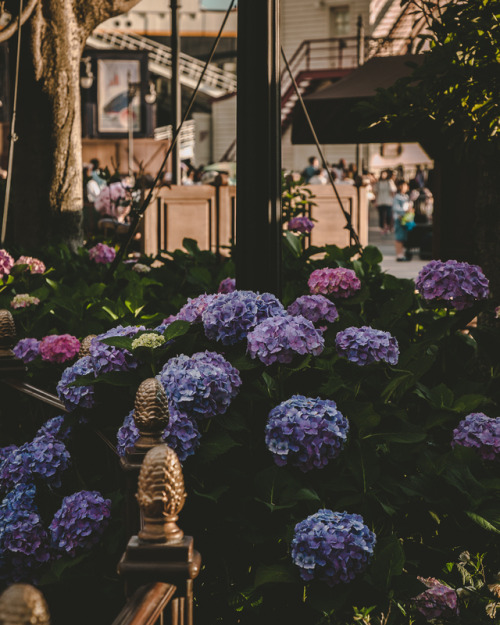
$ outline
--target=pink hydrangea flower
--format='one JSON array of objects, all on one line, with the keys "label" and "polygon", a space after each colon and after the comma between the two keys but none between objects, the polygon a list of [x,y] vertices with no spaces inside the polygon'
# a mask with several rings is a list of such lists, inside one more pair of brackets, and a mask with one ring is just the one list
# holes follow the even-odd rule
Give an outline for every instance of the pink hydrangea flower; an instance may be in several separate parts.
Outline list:
[{"label": "pink hydrangea flower", "polygon": [[89,258],[95,262],[98,263],[104,264],[112,262],[115,258],[116,254],[115,249],[102,243],[98,243],[98,244],[89,250]]},{"label": "pink hydrangea flower", "polygon": [[39,259],[27,256],[21,256],[16,260],[15,265],[28,265],[28,268],[31,274],[42,274],[46,271],[46,267],[44,263]]},{"label": "pink hydrangea flower", "polygon": [[337,298],[348,298],[353,296],[361,287],[361,283],[353,270],[342,268],[326,268],[313,271],[309,277],[308,284],[311,294],[321,294],[326,295],[330,294]]},{"label": "pink hydrangea flower", "polygon": [[416,609],[428,620],[442,618],[448,619],[459,615],[458,601],[457,594],[455,590],[443,584],[434,578],[427,578],[417,577],[421,582],[426,585],[428,589],[413,599]]},{"label": "pink hydrangea flower", "polygon": [[9,274],[14,264],[14,260],[12,256],[4,249],[0,249],[0,279]]},{"label": "pink hydrangea flower", "polygon": [[43,338],[40,343],[40,354],[43,360],[55,363],[63,363],[75,357],[78,353],[80,349],[80,341],[74,336],[67,334],[61,335],[50,335]]},{"label": "pink hydrangea flower", "polygon": [[25,308],[32,305],[38,305],[40,302],[39,298],[32,296],[28,294],[19,294],[15,295],[10,304],[13,309]]}]

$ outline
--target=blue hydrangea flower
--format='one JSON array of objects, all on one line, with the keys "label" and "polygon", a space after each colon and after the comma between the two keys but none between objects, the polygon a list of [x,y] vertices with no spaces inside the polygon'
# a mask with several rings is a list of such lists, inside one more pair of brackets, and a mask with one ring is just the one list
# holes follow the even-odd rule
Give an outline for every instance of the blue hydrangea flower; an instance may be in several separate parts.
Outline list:
[{"label": "blue hydrangea flower", "polygon": [[197,353],[190,357],[183,355],[170,359],[163,368],[158,378],[164,387],[171,405],[193,418],[206,418],[225,413],[232,400],[236,396],[241,385],[241,379],[237,370],[218,353],[205,351]]},{"label": "blue hydrangea flower", "polygon": [[253,359],[257,358],[267,366],[275,362],[290,363],[296,354],[304,355],[308,354],[319,355],[323,350],[325,342],[321,332],[315,328],[312,322],[300,315],[296,316],[285,315],[287,316],[269,318],[260,323],[247,336],[248,343],[247,348],[248,353]]},{"label": "blue hydrangea flower", "polygon": [[141,330],[145,330],[144,326],[130,326],[124,327],[120,325],[92,339],[90,347],[90,355],[96,376],[104,373],[116,371],[128,371],[137,368],[138,362],[129,350],[119,348],[102,343],[102,339],[106,339],[116,337],[129,337],[134,336]]},{"label": "blue hydrangea flower", "polygon": [[94,390],[93,386],[70,386],[78,377],[90,374],[94,374],[94,370],[92,360],[90,356],[86,356],[76,361],[73,365],[65,369],[56,388],[57,395],[64,403],[67,410],[72,411],[78,407],[87,408],[91,408],[94,404]]},{"label": "blue hydrangea flower", "polygon": [[424,300],[431,301],[435,300],[448,302],[457,310],[462,310],[471,307],[475,301],[486,299],[489,294],[489,282],[479,266],[453,260],[444,261],[432,260],[422,268],[415,282],[416,287]]},{"label": "blue hydrangea flower", "polygon": [[245,338],[250,330],[266,318],[285,315],[284,307],[274,295],[267,293],[260,294],[250,291],[237,290],[231,293],[220,295],[209,304],[203,314],[202,319],[206,336],[211,340],[221,341],[225,345],[232,345]]},{"label": "blue hydrangea flower", "polygon": [[35,503],[36,489],[34,485],[19,484],[10,491],[0,504],[0,578],[8,583],[23,581],[32,582],[36,580],[37,570],[45,563],[49,561],[51,556],[48,541],[48,537]]},{"label": "blue hydrangea flower", "polygon": [[337,353],[341,356],[358,365],[362,366],[376,362],[383,361],[393,365],[397,364],[399,357],[399,348],[397,340],[390,333],[374,329],[368,326],[364,326],[359,328],[354,327],[350,327],[338,333],[336,337],[336,343]]},{"label": "blue hydrangea flower", "polygon": [[[194,454],[200,443],[201,436],[196,422],[185,414],[178,411],[174,406],[170,405],[169,410],[170,415],[169,422],[162,435],[164,442],[175,451],[180,461],[183,462],[190,456]],[[117,450],[120,456],[125,456],[127,449],[132,448],[135,444],[139,437],[139,432],[133,419],[133,410],[127,416],[117,434]]]},{"label": "blue hydrangea flower", "polygon": [[360,515],[322,509],[296,525],[291,547],[291,553],[294,563],[299,567],[301,578],[306,581],[317,579],[324,581],[330,586],[351,581],[358,575],[365,571],[373,555],[376,538],[375,534],[364,524],[363,519]]},{"label": "blue hydrangea flower", "polygon": [[88,549],[98,543],[109,521],[111,514],[111,500],[103,498],[98,491],[80,491],[64,498],[61,507],[55,514],[49,528],[53,547],[60,552],[66,552],[73,557],[79,549]]},{"label": "blue hydrangea flower", "polygon": [[8,446],[1,448],[0,449],[0,464],[10,455],[19,448],[15,445],[8,445]]},{"label": "blue hydrangea flower", "polygon": [[288,314],[294,316],[301,315],[313,323],[323,320],[330,322],[336,321],[339,316],[336,307],[332,302],[322,295],[307,295],[297,298],[287,309]]},{"label": "blue hydrangea flower", "polygon": [[31,442],[25,444],[11,452],[3,461],[0,466],[0,490],[9,490],[19,483],[27,483],[37,479],[41,479],[54,488],[61,487],[61,475],[70,465],[70,456],[63,442],[49,434],[43,434],[35,437]]},{"label": "blue hydrangea flower", "polygon": [[326,466],[330,460],[338,456],[345,444],[349,430],[348,420],[338,410],[334,401],[317,398],[307,398],[301,395],[295,395],[290,399],[283,402],[270,412],[265,435],[266,445],[273,455],[275,463],[279,466],[290,464],[298,467],[304,472]]},{"label": "blue hydrangea flower", "polygon": [[66,441],[68,439],[71,432],[71,428],[65,422],[65,416],[58,416],[48,420],[38,431],[35,436],[42,436],[46,434],[50,435],[62,441]]},{"label": "blue hydrangea flower", "polygon": [[471,413],[462,420],[453,432],[452,446],[460,445],[477,449],[481,457],[486,460],[495,460],[500,458],[500,418],[491,418],[482,413]]},{"label": "blue hydrangea flower", "polygon": [[21,340],[14,346],[13,351],[14,355],[19,359],[23,361],[24,364],[28,364],[34,360],[39,356],[40,350],[40,341],[34,338],[26,338]]}]

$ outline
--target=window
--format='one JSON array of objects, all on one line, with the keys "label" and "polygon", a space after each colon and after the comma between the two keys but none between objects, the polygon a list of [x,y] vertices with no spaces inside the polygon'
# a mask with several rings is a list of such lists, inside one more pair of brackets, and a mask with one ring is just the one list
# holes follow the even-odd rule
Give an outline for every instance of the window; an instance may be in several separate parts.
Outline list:
[{"label": "window", "polygon": [[349,7],[332,7],[330,10],[330,37],[343,37],[351,35],[350,28],[350,20]]}]

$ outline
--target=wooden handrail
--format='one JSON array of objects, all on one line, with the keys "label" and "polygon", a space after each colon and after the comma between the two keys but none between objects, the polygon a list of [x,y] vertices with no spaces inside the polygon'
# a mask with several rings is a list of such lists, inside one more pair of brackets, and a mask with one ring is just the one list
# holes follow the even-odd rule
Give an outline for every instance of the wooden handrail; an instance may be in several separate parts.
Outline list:
[{"label": "wooden handrail", "polygon": [[57,408],[65,413],[69,412],[62,401],[57,396],[36,387],[21,380],[12,378],[0,379],[5,384],[19,391],[20,392],[33,397],[42,402]]},{"label": "wooden handrail", "polygon": [[172,585],[164,583],[155,583],[138,588],[129,600],[115,620],[113,621],[112,625],[154,625],[157,621],[176,592],[176,587]]}]

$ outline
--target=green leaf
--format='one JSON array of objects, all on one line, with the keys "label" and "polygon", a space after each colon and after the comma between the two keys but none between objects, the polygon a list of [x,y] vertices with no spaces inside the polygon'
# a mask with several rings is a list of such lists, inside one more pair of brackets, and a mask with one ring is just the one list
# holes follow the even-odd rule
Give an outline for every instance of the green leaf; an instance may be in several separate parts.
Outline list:
[{"label": "green leaf", "polygon": [[486,519],[478,514],[470,511],[465,511],[465,514],[472,520],[485,530],[493,532],[500,534],[500,530],[491,523]]},{"label": "green leaf", "polygon": [[382,538],[378,541],[375,550],[375,556],[372,564],[369,570],[369,576],[373,584],[378,587],[389,588],[392,577],[400,575],[403,570],[405,562],[405,555],[401,543],[396,536],[393,535],[388,537]]},{"label": "green leaf", "polygon": [[167,342],[168,341],[181,336],[185,335],[189,330],[191,326],[190,322],[182,320],[175,320],[165,329],[164,336]]},{"label": "green leaf", "polygon": [[108,307],[106,306],[102,306],[102,310],[104,310],[111,318],[114,321],[118,320],[119,317]]},{"label": "green leaf", "polygon": [[111,337],[107,338],[99,339],[99,341],[107,345],[123,349],[131,350],[133,340],[137,337],[129,337],[117,336],[115,337]]},{"label": "green leaf", "polygon": [[373,266],[381,263],[383,259],[383,256],[381,252],[377,247],[371,245],[367,245],[363,250],[362,261],[366,263],[370,266]]},{"label": "green leaf", "polygon": [[293,571],[290,567],[283,565],[262,565],[257,568],[255,578],[254,587],[256,588],[264,584],[271,583],[297,583],[297,578]]},{"label": "green leaf", "polygon": [[211,491],[203,493],[195,489],[192,490],[197,496],[208,499],[216,503],[217,503],[222,495],[229,489],[229,485],[222,485]]},{"label": "green leaf", "polygon": [[415,384],[415,377],[413,373],[409,371],[398,371],[399,375],[390,382],[381,393],[381,397],[385,404],[392,400],[392,401],[396,401],[402,397],[406,391],[410,389]]},{"label": "green leaf", "polygon": [[293,254],[298,258],[302,255],[302,244],[300,238],[296,235],[289,231],[285,231],[285,241],[288,245]]},{"label": "green leaf", "polygon": [[58,282],[52,280],[47,277],[45,279],[47,284],[55,291],[58,291],[59,287],[60,286]]},{"label": "green leaf", "polygon": [[220,457],[235,447],[240,445],[226,432],[207,433],[203,439],[203,444],[197,452],[197,459],[202,463],[208,463]]},{"label": "green leaf", "polygon": [[199,254],[200,253],[200,249],[199,248],[196,240],[188,238],[184,238],[182,244],[183,247],[190,255],[195,256]]},{"label": "green leaf", "polygon": [[453,405],[452,410],[458,413],[469,413],[474,411],[480,406],[493,403],[491,399],[479,394],[466,394],[456,399]]}]

